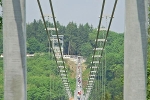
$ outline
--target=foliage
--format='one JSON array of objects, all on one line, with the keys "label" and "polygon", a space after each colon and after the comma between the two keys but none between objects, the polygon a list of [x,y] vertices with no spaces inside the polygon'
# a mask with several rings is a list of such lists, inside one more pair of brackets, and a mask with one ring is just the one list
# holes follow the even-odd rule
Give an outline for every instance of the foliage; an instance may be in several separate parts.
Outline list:
[{"label": "foliage", "polygon": [[1,28],[0,31],[0,56],[3,52],[3,36]]},{"label": "foliage", "polygon": [[[67,98],[65,94],[64,88],[61,81],[56,65],[53,59],[52,55],[47,54],[49,46],[48,39],[47,35],[45,31],[45,28],[41,20],[35,20],[31,23],[27,23],[27,53],[36,53],[36,56],[35,56],[31,58],[27,58],[27,86],[28,100],[46,100],[53,99],[53,100],[66,99]],[[106,48],[107,52],[107,69],[106,73],[107,79],[105,80],[106,82],[106,89],[107,89],[105,94],[107,100],[122,100],[123,96],[122,94],[123,92],[123,34],[118,34],[114,32],[110,32],[108,39]],[[78,55],[85,56],[83,57],[88,59],[87,60],[86,64],[90,65],[91,57],[93,52],[92,51],[95,45],[95,40],[97,32],[97,30],[95,29],[87,23],[85,25],[81,24],[78,26],[75,22],[71,22],[66,26],[61,25],[57,21],[57,25],[59,29],[59,34],[65,35],[64,36],[64,54]],[[2,100],[3,98],[3,63],[1,57],[0,59],[0,99]],[[71,79],[69,76],[69,80],[72,92],[75,88],[75,79]],[[93,97],[101,98],[101,94],[102,92],[101,90],[98,92],[93,92],[92,97],[91,95],[92,100],[93,100]],[[0,32],[0,54],[2,53],[3,49],[2,39],[2,35]],[[82,74],[87,76],[83,76],[84,81],[86,81],[88,76],[89,68]],[[52,23],[48,22],[46,22],[49,27],[54,27]],[[2,26],[2,17],[0,17],[0,29]],[[49,32],[50,35],[55,34],[56,34],[54,30]],[[98,77],[95,84],[97,84],[102,81],[100,81]],[[148,68],[148,80],[149,78],[149,73],[150,71],[149,66]],[[102,32],[100,32],[100,36],[103,37]],[[150,64],[148,61],[148,67]],[[149,80],[148,82],[148,86],[149,88]],[[148,88],[148,93],[149,93],[149,89]],[[98,97],[95,95],[99,95]],[[98,76],[101,77],[101,75]]]},{"label": "foliage", "polygon": [[[55,62],[52,58],[52,56],[48,56],[48,54],[36,54],[36,56],[29,58],[27,58],[27,100],[55,100],[53,99],[57,100],[62,99],[68,100],[65,98],[67,98],[65,92],[62,82],[59,75],[58,74],[57,68]],[[4,59],[0,58],[0,100],[3,100],[4,96],[3,83],[3,60]]]},{"label": "foliage", "polygon": [[2,29],[2,16],[0,16],[0,29]]},{"label": "foliage", "polygon": [[[106,82],[107,88],[106,97],[112,99],[122,99],[123,97],[122,92],[123,94],[123,40],[124,36],[123,34],[119,34],[111,31],[109,34],[109,35],[106,47],[107,66],[107,78]],[[64,54],[78,55],[85,56],[83,57],[88,59],[87,60],[86,64],[90,65],[92,53],[93,53],[92,50],[95,46],[95,37],[96,39],[97,30],[92,28],[88,23],[84,25],[80,24],[78,27],[77,24],[73,22],[68,23],[68,25],[67,26],[63,26],[58,23],[60,22],[57,22],[57,23],[59,30],[59,34],[65,35],[64,36]],[[48,52],[48,42],[46,34],[43,30],[44,30],[44,28],[42,23],[39,19],[39,21],[34,20],[34,22],[29,24],[27,24],[27,41],[28,53],[43,52]],[[69,80],[72,92],[74,92],[75,84],[75,79],[73,79],[69,78]],[[101,38],[104,37],[103,34],[105,32],[100,32],[100,36]],[[40,74],[38,75],[41,76],[40,72],[42,72],[41,69],[36,71]],[[54,27],[52,23],[50,23],[46,22],[52,27]],[[83,76],[84,77],[84,81],[86,81],[87,77]],[[51,34],[55,34],[55,32],[50,32]],[[40,49],[41,46],[39,45],[43,45],[44,46]],[[117,88],[112,88],[112,86],[114,86]],[[93,94],[93,96],[95,95],[97,94]],[[86,73],[88,72],[86,71],[85,71]],[[37,66],[34,67],[33,69]],[[68,71],[69,73],[69,68]]]},{"label": "foliage", "polygon": [[[147,52],[148,50],[147,55],[147,100],[150,100],[150,26],[149,24],[148,31],[148,37],[149,35],[148,40],[148,47]],[[149,12],[148,16],[150,22],[150,13]],[[150,7],[149,6],[149,10],[150,12]]]},{"label": "foliage", "polygon": [[[105,57],[105,53],[106,51],[106,78],[104,82],[102,85],[102,76],[105,76],[104,71],[102,75],[102,67],[104,70],[104,67],[105,59],[101,59],[101,63],[99,67],[100,67],[98,71],[99,71],[99,73],[96,78],[95,84],[95,88],[92,90],[97,92],[92,92],[92,94],[90,96],[90,100],[96,99],[97,100],[105,100],[104,97],[104,95],[106,96],[106,100],[119,100],[123,100],[123,57],[124,59],[123,52],[123,48],[124,34],[120,34],[110,31],[108,36],[106,46],[103,55],[103,57]],[[95,40],[96,36],[96,30],[92,30],[94,31],[90,33],[89,38],[91,45],[95,45],[93,41]],[[87,62],[88,63],[90,67],[90,63],[89,60],[92,61],[91,58],[91,56],[89,56]],[[99,36],[101,38],[103,38],[103,32],[101,32]],[[104,88],[101,87],[104,87],[104,83],[105,83],[105,94],[104,94]],[[96,95],[100,95],[101,96],[96,97]]]},{"label": "foliage", "polygon": [[[92,30],[92,28],[88,23],[84,25],[80,24],[79,27],[75,24],[77,23],[70,22],[66,27],[59,24],[59,22],[57,22],[58,27],[59,31],[59,34],[64,35],[64,54],[68,54],[68,53],[72,55],[79,55],[88,56],[90,53],[92,49],[91,45],[90,45],[88,37],[89,37],[89,34]],[[41,20],[37,21],[35,19],[32,23],[28,23],[27,26],[27,51],[28,53],[43,52],[47,52],[49,47],[48,38],[46,32],[43,30],[45,29],[43,24]],[[54,35],[56,34],[55,31],[50,31],[49,34],[52,35],[52,34]],[[50,25],[50,27],[54,27],[52,23],[47,22],[48,25]]]},{"label": "foliage", "polygon": [[38,21],[34,20],[34,22],[29,24],[27,24],[27,52],[31,54],[37,52],[44,52],[48,51],[48,39],[46,33],[44,29],[45,29],[43,24],[41,20]]},{"label": "foliage", "polygon": [[4,97],[4,89],[3,86],[4,85],[3,81],[4,83],[3,78],[3,60],[4,59],[0,58],[0,100],[5,100],[3,99]]},{"label": "foliage", "polygon": [[[66,99],[67,98],[60,78],[59,75],[53,56],[48,54],[49,48],[48,38],[43,24],[41,20],[35,20],[32,22],[27,24],[27,53],[34,53],[36,56],[29,58],[27,58],[27,71],[28,71],[27,75],[28,75],[27,79],[28,85],[27,90],[28,96],[28,100],[44,100],[53,99],[58,100],[61,98]],[[104,95],[106,96],[106,100],[123,100],[123,57],[124,59],[123,50],[123,44],[124,34],[119,34],[115,32],[110,31],[105,49],[106,49],[106,62],[107,60],[106,76],[107,78],[105,79],[106,87],[106,91]],[[86,60],[87,68],[83,74],[83,84],[85,85],[86,81],[87,81],[90,68],[89,67],[91,63],[92,59],[93,49],[95,46],[95,40],[97,32],[97,30],[92,28],[87,22],[84,26],[83,24],[77,25],[77,24],[73,22],[69,22],[67,26],[60,25],[58,21],[57,24],[59,30],[59,34],[64,35],[64,54],[79,55],[83,56]],[[0,99],[3,98],[3,72],[2,74],[3,68],[2,59],[0,59]],[[150,61],[148,60],[147,75],[148,81],[147,97],[149,100],[150,96]],[[100,100],[99,99],[103,100],[101,97],[102,93],[102,89],[100,87],[98,92],[93,92],[92,93],[90,99],[91,100],[95,99]],[[72,93],[74,92],[75,86],[75,79],[72,79],[69,75],[71,73],[69,68],[66,70],[70,73],[68,73],[70,85]],[[101,84],[101,80],[102,74],[97,76],[95,83],[100,85]],[[2,52],[2,34],[0,34],[0,55]],[[48,22],[46,22],[49,26],[50,27],[54,27],[52,23]],[[49,34],[56,34],[55,31],[50,31]],[[103,33],[105,32],[100,32],[100,37],[103,38]],[[150,52],[149,52],[148,52],[148,59],[149,59],[150,59]],[[93,89],[95,91],[99,87],[95,85],[95,90]],[[150,45],[150,39],[148,41],[148,46],[149,44]],[[149,47],[148,51],[150,51],[150,46]],[[98,97],[96,96],[99,95]]]},{"label": "foliage", "polygon": [[27,59],[28,64],[27,62],[28,69],[27,67],[28,75],[27,79],[28,85],[27,93],[28,91],[28,100],[45,100],[54,99],[58,100],[60,98],[65,98],[64,88],[59,75],[58,72],[55,62],[52,58],[52,56],[50,56],[46,53],[47,54],[36,54],[36,56]]},{"label": "foliage", "polygon": [[[2,53],[3,49],[3,40],[2,27],[2,13],[0,16],[0,55]],[[0,6],[2,6],[2,0],[0,0]]]}]

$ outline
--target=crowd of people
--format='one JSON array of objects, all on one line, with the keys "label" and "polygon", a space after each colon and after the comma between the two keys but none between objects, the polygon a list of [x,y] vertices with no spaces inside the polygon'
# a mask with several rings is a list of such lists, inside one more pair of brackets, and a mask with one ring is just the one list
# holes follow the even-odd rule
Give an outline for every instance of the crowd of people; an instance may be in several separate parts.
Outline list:
[{"label": "crowd of people", "polygon": [[77,99],[80,100],[81,100],[81,92],[82,88],[81,84],[82,86],[81,81],[81,71],[80,64],[79,62],[77,74],[78,75],[77,79],[78,83],[78,88]]}]

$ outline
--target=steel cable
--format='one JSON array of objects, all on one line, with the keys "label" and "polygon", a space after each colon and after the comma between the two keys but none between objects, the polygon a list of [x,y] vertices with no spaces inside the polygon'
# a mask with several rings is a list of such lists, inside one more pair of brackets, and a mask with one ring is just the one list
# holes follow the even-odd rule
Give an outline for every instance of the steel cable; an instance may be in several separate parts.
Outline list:
[{"label": "steel cable", "polygon": [[[112,12],[110,19],[110,20],[106,34],[105,40],[103,46],[100,56],[101,56],[99,59],[99,63],[100,65],[101,58],[103,55],[103,51],[105,47],[108,35],[112,21],[116,7],[117,3],[118,0],[115,0],[114,6]],[[93,64],[94,58],[96,50],[98,37],[99,35],[100,28],[101,22],[103,11],[102,12],[101,10],[101,14],[99,23],[97,35],[96,40],[94,52],[92,58],[93,56],[92,61],[92,66]],[[104,9],[103,6],[104,8],[105,0],[103,1],[102,11]],[[91,67],[90,74],[91,76],[91,71],[92,69]]]},{"label": "steel cable", "polygon": [[[52,0],[49,0],[51,10],[52,14],[52,16],[55,28],[58,41],[59,49],[61,54],[61,58],[63,62],[63,64],[65,71],[67,79],[68,79],[67,75],[66,66],[65,66],[62,52],[59,38],[58,33],[57,27],[55,19],[53,7],[52,2]],[[69,82],[68,81],[68,83],[69,83]],[[70,88],[70,87],[69,86],[69,88]]]},{"label": "steel cable", "polygon": [[[95,48],[93,54],[92,58],[93,56],[92,61],[92,65],[93,65],[94,58],[95,52],[96,54],[96,49],[99,35],[101,23],[102,21],[102,17],[104,9],[105,4],[105,0],[103,0],[102,6],[101,10],[99,23],[98,28],[96,40],[95,44]],[[90,76],[92,74],[91,71],[92,71],[92,67],[91,66],[90,72]],[[89,85],[89,82],[88,83]]]},{"label": "steel cable", "polygon": [[50,39],[50,34],[49,36],[48,31],[45,19],[44,20],[44,15],[42,10],[41,5],[39,0],[37,0],[40,11],[40,13],[41,13],[44,24],[45,28],[46,28],[46,32],[48,37],[48,40],[52,49],[56,63],[58,65],[56,56],[55,55],[54,49],[53,49],[52,45],[52,41]]},{"label": "steel cable", "polygon": [[98,28],[96,40],[95,47],[92,60],[92,64],[93,66],[94,56],[96,51],[97,43],[100,31],[101,21],[102,23],[102,17],[104,9],[105,4],[105,0],[103,0],[102,8],[101,11],[99,23]]},{"label": "steel cable", "polygon": [[58,41],[58,43],[61,55],[61,58],[63,62],[63,64],[66,70],[66,68],[64,62],[64,61],[61,48],[60,42],[58,34],[57,26],[56,23],[53,9],[52,2],[53,1],[49,0],[51,10],[52,14],[52,16],[54,23],[55,28]]},{"label": "steel cable", "polygon": [[[52,41],[50,40],[50,36],[47,28],[46,22],[44,18],[44,14],[43,14],[43,11],[42,11],[41,4],[40,3],[39,0],[37,0],[40,11],[40,12],[42,16],[43,22],[44,22],[44,26],[45,26],[46,32],[48,37],[48,40],[50,44],[50,46],[54,55],[55,60],[56,64],[58,66],[57,59],[55,55],[55,53],[53,47],[52,47]],[[51,82],[50,82],[50,89],[51,89]],[[50,92],[51,93],[51,92]],[[51,95],[51,94],[50,94]]]},{"label": "steel cable", "polygon": [[[55,53],[53,48],[51,38],[50,40],[50,35],[49,35],[47,27],[46,22],[44,18],[44,16],[41,5],[39,0],[37,0],[38,5],[40,10],[40,14],[41,13],[44,24],[48,38],[48,40],[50,44],[50,46],[52,50],[56,64],[59,70],[61,69],[58,67],[59,66],[57,60]],[[65,66],[64,66],[65,70],[66,73],[66,69]],[[64,64],[64,60],[63,59],[63,64]],[[67,81],[69,84],[68,80],[67,78]],[[55,26],[56,30],[58,29],[56,28]],[[61,74],[60,77],[62,77]],[[57,31],[57,33],[58,33],[58,32]],[[58,37],[57,36],[57,38],[58,38]],[[59,40],[58,39],[58,41],[59,41]],[[59,42],[59,44],[60,44],[60,43]],[[61,54],[62,56],[62,53]],[[66,75],[67,77],[67,74]]]}]

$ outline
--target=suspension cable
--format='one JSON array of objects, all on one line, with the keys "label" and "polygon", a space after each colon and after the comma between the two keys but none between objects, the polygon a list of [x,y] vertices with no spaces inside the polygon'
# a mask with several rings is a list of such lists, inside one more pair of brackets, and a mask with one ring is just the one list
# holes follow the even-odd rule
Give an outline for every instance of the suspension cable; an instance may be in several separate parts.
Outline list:
[{"label": "suspension cable", "polygon": [[[102,57],[104,48],[105,48],[106,42],[110,28],[114,14],[116,8],[117,2],[119,0],[115,0],[114,6],[112,12],[109,24],[106,34],[105,40],[103,46],[100,56],[101,56],[99,59],[99,63],[100,65],[101,57]],[[99,25],[96,39],[96,43],[93,55],[92,64],[93,66],[94,57],[96,50],[98,37],[99,36],[100,26],[102,17],[103,11],[100,13],[102,13],[100,18],[100,22]],[[91,68],[90,73],[91,75],[91,72],[92,68]],[[105,0],[103,2],[103,4],[104,4]],[[103,8],[104,5],[102,7]]]},{"label": "suspension cable", "polygon": [[[52,0],[49,0],[51,10],[52,14],[52,16],[55,28],[58,41],[59,48],[61,56],[61,60],[62,60],[65,71],[67,79],[68,79],[66,68],[64,61],[62,52],[59,38],[57,27],[54,13],[52,2]],[[69,84],[67,85],[69,86]],[[68,81],[68,83],[69,83],[69,82]],[[70,88],[71,87],[69,87],[69,88]]]},{"label": "suspension cable", "polygon": [[[49,36],[48,31],[46,23],[42,9],[41,5],[39,0],[37,0],[40,11],[40,13],[41,13],[44,24],[48,38],[48,40],[50,44],[54,57],[56,64],[58,69],[60,70],[61,69],[57,66],[59,66],[57,60],[55,53],[53,48],[51,39],[50,38],[50,34]],[[65,66],[64,66],[65,70],[66,73],[66,69]],[[63,64],[64,64],[64,60],[63,59]],[[67,81],[69,84],[68,78]],[[58,29],[56,28],[55,26],[56,30]],[[62,77],[61,74],[60,77]],[[53,18],[54,18],[54,17],[53,16]],[[58,37],[57,36],[57,38],[58,38]],[[58,41],[59,41],[59,40],[58,39]],[[60,43],[59,44],[60,46]],[[62,53],[61,54],[62,56]],[[60,73],[60,72],[59,71],[59,73]],[[66,75],[67,77],[67,74]]]},{"label": "suspension cable", "polygon": [[105,4],[105,0],[103,0],[102,8],[101,11],[99,23],[98,28],[96,40],[95,47],[92,60],[92,64],[93,66],[94,56],[96,51],[97,43],[99,35],[101,23],[102,21],[102,17],[104,9]]},{"label": "suspension cable", "polygon": [[[115,0],[114,6],[113,9],[110,20],[108,28],[105,39],[103,47],[104,50],[106,43],[106,39],[107,39],[110,28],[114,14],[117,3],[118,0]],[[102,49],[101,55],[102,57],[103,51]]]},{"label": "suspension cable", "polygon": [[44,24],[48,38],[48,40],[52,49],[54,56],[56,64],[58,65],[56,56],[55,55],[54,49],[53,49],[52,45],[52,41],[50,39],[50,34],[49,36],[48,31],[46,23],[43,12],[41,6],[40,2],[41,1],[37,0],[40,11],[40,13],[41,13]]},{"label": "suspension cable", "polygon": [[[64,63],[63,54],[62,54],[61,45],[60,45],[60,40],[59,41],[58,30],[57,30],[57,25],[56,25],[55,16],[54,16],[54,11],[53,11],[52,1],[51,0],[49,0],[50,6],[51,7],[51,11],[52,11],[52,17],[53,17],[54,25],[55,26],[56,34],[57,34],[58,44],[59,44],[60,53],[61,53],[61,58],[63,62],[63,66],[64,66],[65,70],[66,71],[66,68]],[[67,73],[67,72],[66,73]]]},{"label": "suspension cable", "polygon": [[[99,23],[98,28],[96,40],[94,52],[93,53],[92,64],[93,66],[94,56],[96,52],[96,49],[99,35],[101,23],[102,21],[102,17],[104,9],[105,4],[105,0],[103,0],[102,6],[101,10]],[[90,76],[91,74],[92,66],[90,70]],[[89,85],[89,81],[88,79],[88,83]],[[90,94],[86,95],[87,96],[90,96],[88,95]],[[87,98],[88,97],[86,97],[86,98]]]},{"label": "suspension cable", "polygon": [[[58,67],[57,58],[56,59],[55,53],[53,47],[52,47],[52,41],[50,40],[50,36],[47,28],[46,22],[44,18],[44,15],[41,7],[41,5],[40,3],[39,0],[36,1],[38,2],[38,6],[39,6],[40,12],[41,12],[42,18],[44,23],[44,26],[45,26],[46,32],[48,37],[49,44],[51,48],[55,59],[56,64]],[[52,85],[50,80],[50,89],[53,87],[51,86]],[[51,95],[51,92],[50,92],[50,95]],[[51,75],[51,74],[50,74]],[[50,90],[51,91],[51,90]]]},{"label": "suspension cable", "polygon": [[[106,42],[109,32],[112,21],[114,14],[117,3],[118,0],[115,0],[114,6],[113,9],[110,20],[107,32],[106,31],[106,35],[103,47],[101,54],[102,57],[103,53],[103,52],[106,45]],[[100,59],[101,61],[101,58]]]}]

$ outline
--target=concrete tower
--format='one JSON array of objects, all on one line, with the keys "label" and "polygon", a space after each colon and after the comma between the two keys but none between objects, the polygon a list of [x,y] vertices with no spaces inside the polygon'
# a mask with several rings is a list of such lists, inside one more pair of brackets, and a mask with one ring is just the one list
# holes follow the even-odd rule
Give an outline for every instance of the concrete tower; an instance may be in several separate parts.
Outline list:
[{"label": "concrete tower", "polygon": [[26,29],[25,24],[26,26],[25,15],[25,0],[3,0],[3,45],[4,63],[4,100],[26,100],[26,94],[27,96],[26,89],[26,44]]},{"label": "concrete tower", "polygon": [[148,8],[146,0],[125,0],[125,22],[125,26],[124,45],[124,100],[146,100],[146,69],[147,45],[147,10]]}]

